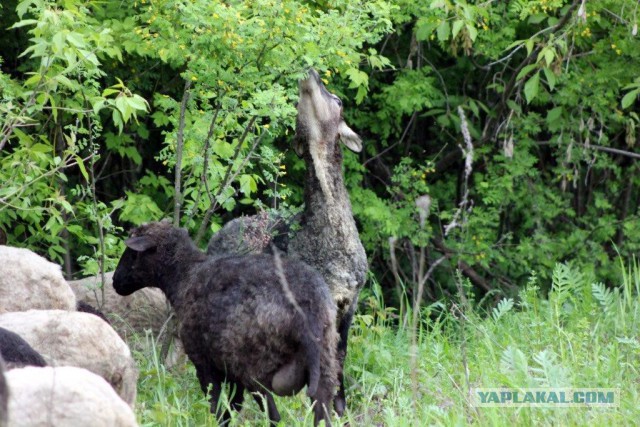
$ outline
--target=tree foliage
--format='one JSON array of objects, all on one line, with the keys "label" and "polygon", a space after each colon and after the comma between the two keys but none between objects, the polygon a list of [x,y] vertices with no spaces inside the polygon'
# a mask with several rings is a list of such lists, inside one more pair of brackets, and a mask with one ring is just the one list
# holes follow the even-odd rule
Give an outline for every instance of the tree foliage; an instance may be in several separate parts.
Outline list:
[{"label": "tree foliage", "polygon": [[375,56],[361,53],[364,44],[373,44],[390,28],[389,5],[384,2],[356,2],[304,3],[293,1],[188,1],[92,2],[77,0],[27,0],[6,4],[1,25],[8,30],[4,39],[14,38],[19,44],[2,52],[2,141],[2,182],[7,183],[0,194],[0,226],[8,232],[10,241],[48,252],[50,258],[64,260],[69,272],[76,269],[78,258],[91,273],[117,256],[121,249],[115,236],[121,234],[121,225],[140,223],[174,213],[174,220],[204,237],[220,224],[222,211],[233,211],[238,204],[253,205],[269,194],[274,205],[291,193],[279,179],[285,174],[282,151],[273,145],[278,137],[290,133],[294,118],[297,81],[310,65],[324,71],[328,78],[335,72],[351,77],[351,87],[364,95],[367,86],[358,68],[362,58]]},{"label": "tree foliage", "polygon": [[[433,0],[428,2],[395,1],[394,30],[380,46],[380,54],[392,60],[393,70],[372,71],[369,95],[358,109],[355,128],[367,130],[366,169],[360,169],[364,187],[355,186],[352,193],[370,251],[391,273],[387,282],[415,286],[424,276],[424,266],[446,258],[430,278],[426,291],[432,297],[455,292],[453,270],[460,269],[484,293],[498,288],[506,292],[524,284],[531,271],[551,271],[557,261],[575,261],[584,268],[595,268],[611,278],[616,254],[628,257],[639,249],[637,124],[638,64],[637,14],[634,5],[624,1],[589,2],[552,0],[499,2]],[[464,144],[458,107],[462,107],[473,142],[473,171],[469,179],[464,178]],[[428,194],[433,202],[426,227],[420,228],[417,194]],[[469,193],[459,225],[445,232],[460,209],[465,191]],[[393,236],[393,246],[385,244]]]},{"label": "tree foliage", "polygon": [[[359,156],[346,152],[345,173],[355,213],[376,276],[386,291],[406,289],[416,295],[422,283],[429,299],[455,292],[456,269],[469,278],[479,292],[512,292],[524,285],[532,270],[552,272],[557,262],[570,261],[586,269],[601,269],[600,277],[614,274],[612,258],[636,253],[640,247],[637,98],[640,93],[640,52],[636,4],[623,0],[544,0],[499,2],[452,0],[211,1],[141,0],[130,2],[94,2],[79,0],[15,0],[2,3],[0,23],[5,30],[0,37],[0,225],[11,243],[31,247],[65,264],[68,274],[110,268],[122,250],[121,237],[128,226],[168,215],[202,242],[226,220],[264,208],[287,209],[301,205],[301,162],[288,150],[294,126],[297,81],[311,65],[320,70],[330,89],[343,98],[348,123],[364,137],[365,151]],[[461,129],[468,129],[470,149]]]}]

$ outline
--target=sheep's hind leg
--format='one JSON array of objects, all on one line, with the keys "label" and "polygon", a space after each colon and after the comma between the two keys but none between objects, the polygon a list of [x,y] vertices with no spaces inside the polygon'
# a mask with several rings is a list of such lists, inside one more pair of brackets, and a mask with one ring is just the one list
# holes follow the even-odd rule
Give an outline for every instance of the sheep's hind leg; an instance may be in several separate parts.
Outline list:
[{"label": "sheep's hind leg", "polygon": [[326,372],[322,372],[317,392],[315,396],[311,397],[311,399],[314,404],[314,426],[317,426],[321,420],[325,419],[325,427],[332,427],[331,418],[331,411],[330,407],[335,385],[331,379],[331,378],[326,375]]},{"label": "sheep's hind leg", "polygon": [[334,399],[334,408],[338,416],[342,416],[346,408],[346,401],[344,381],[344,364],[346,357],[347,351],[348,335],[349,331],[357,304],[357,298],[352,303],[348,310],[342,318],[338,327],[339,340],[337,348],[338,376],[338,381],[339,387]]},{"label": "sheep's hind leg", "polygon": [[319,426],[320,421],[324,419],[325,423],[325,427],[331,427],[332,425],[331,420],[330,407],[330,398],[326,399],[318,398],[317,400],[311,399],[314,404],[314,426]]},{"label": "sheep's hind leg", "polygon": [[275,402],[271,393],[267,392],[261,392],[260,391],[252,393],[255,400],[263,411],[267,412],[269,418],[272,425],[276,425],[281,419],[281,417],[277,408]]}]

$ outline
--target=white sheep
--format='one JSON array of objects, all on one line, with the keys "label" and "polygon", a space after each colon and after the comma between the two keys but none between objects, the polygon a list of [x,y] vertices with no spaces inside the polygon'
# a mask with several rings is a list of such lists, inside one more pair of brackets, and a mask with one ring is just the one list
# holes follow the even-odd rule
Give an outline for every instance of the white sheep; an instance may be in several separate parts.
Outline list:
[{"label": "white sheep", "polygon": [[74,367],[26,367],[5,372],[6,384],[9,390],[8,407],[8,427],[85,426],[98,427],[132,427],[137,426],[136,418],[132,410],[115,392],[103,378],[85,369]]},{"label": "white sheep", "polygon": [[[144,288],[134,294],[126,296],[118,295],[114,290],[112,284],[114,272],[105,273],[104,293],[101,288],[102,282],[102,276],[92,276],[69,282],[78,302],[78,311],[86,311],[86,305],[99,310],[108,320],[117,333],[134,349],[148,352],[148,340],[143,339],[149,330],[155,338],[162,337],[166,340],[170,340],[171,346],[164,362],[167,368],[186,361],[186,356],[181,342],[176,331],[172,331],[168,320],[171,313],[169,302],[160,289],[152,288]],[[168,337],[162,333],[172,334]]]},{"label": "white sheep", "polygon": [[76,306],[75,295],[63,277],[60,266],[51,262],[31,251],[26,249],[0,245],[0,313],[22,311],[33,309],[50,309],[75,310]]},{"label": "white sheep", "polygon": [[56,310],[30,310],[22,312],[0,314],[0,326],[18,334],[44,357],[45,361],[52,366],[74,366],[87,369],[107,380],[124,401],[131,405],[135,402],[136,392],[137,370],[128,346],[108,324],[98,317],[87,313]]},{"label": "white sheep", "polygon": [[151,330],[157,337],[170,312],[169,304],[161,290],[153,288],[146,288],[134,294],[127,296],[119,296],[112,287],[113,273],[108,271],[105,275],[104,292],[104,300],[102,299],[101,276],[93,276],[69,282],[70,286],[75,294],[78,301],[86,303],[93,307],[98,309],[107,316],[112,325],[121,337],[125,338],[134,333],[144,336],[146,330]]}]

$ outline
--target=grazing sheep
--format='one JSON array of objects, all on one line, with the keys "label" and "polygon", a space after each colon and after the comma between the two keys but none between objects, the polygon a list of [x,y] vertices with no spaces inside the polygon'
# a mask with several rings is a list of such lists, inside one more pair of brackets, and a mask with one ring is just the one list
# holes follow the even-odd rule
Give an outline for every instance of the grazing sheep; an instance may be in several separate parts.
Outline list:
[{"label": "grazing sheep", "polygon": [[[113,286],[120,295],[128,295],[145,286],[158,287],[164,292],[175,310],[185,351],[195,366],[202,390],[206,393],[208,385],[212,384],[210,403],[212,412],[216,411],[223,381],[236,388],[230,404],[233,409],[240,409],[244,389],[252,392],[261,406],[263,401],[257,395],[266,396],[268,416],[273,423],[281,418],[268,390],[280,395],[296,394],[307,383],[307,394],[315,401],[314,418],[316,425],[322,418],[329,425],[328,407],[334,394],[336,382],[335,348],[337,340],[335,328],[335,308],[327,287],[319,274],[303,263],[281,259],[277,255],[260,255],[209,257],[197,248],[185,230],[175,228],[166,222],[156,222],[136,228],[132,232],[114,275]],[[225,421],[229,415],[226,411],[221,416]]]},{"label": "grazing sheep", "polygon": [[137,426],[136,418],[131,408],[120,398],[103,378],[85,369],[74,367],[27,367],[6,372],[6,380],[10,393],[8,401],[8,427],[55,426],[128,427]]},{"label": "grazing sheep", "polygon": [[111,327],[99,317],[87,313],[56,310],[30,310],[25,312],[4,313],[0,315],[0,326],[18,334],[44,357],[45,361],[52,366],[73,366],[85,368],[105,378],[119,395],[131,406],[135,401],[136,391],[137,371],[129,348]]},{"label": "grazing sheep", "polygon": [[[343,179],[341,142],[354,152],[362,151],[361,139],[344,121],[342,115],[342,104],[339,98],[327,91],[317,73],[312,68],[307,79],[300,81],[296,133],[293,144],[296,153],[304,159],[306,166],[306,173],[304,190],[305,206],[297,227],[292,227],[286,249],[274,237],[273,242],[291,258],[300,259],[320,272],[328,285],[338,309],[337,324],[340,336],[338,347],[339,370],[338,375],[340,387],[334,401],[336,412],[341,416],[346,406],[343,378],[343,368],[347,350],[348,333],[356,307],[359,293],[364,285],[368,268],[367,258],[356,227],[348,194]],[[207,252],[211,254],[220,254],[221,250],[236,246],[252,249],[254,253],[265,251],[269,246],[270,237],[274,235],[274,220],[266,222],[259,216],[238,218],[228,223],[211,239]],[[248,240],[262,243],[258,245],[238,244]],[[278,233],[283,234],[281,225]]]},{"label": "grazing sheep", "polygon": [[[171,313],[169,303],[161,290],[154,288],[145,288],[129,296],[121,296],[116,293],[112,286],[113,272],[105,272],[104,295],[101,288],[102,281],[101,276],[93,276],[68,282],[72,289],[78,301],[78,310],[104,316],[109,323],[123,339],[134,349],[142,351],[148,351],[150,341],[146,339],[148,331],[164,345],[169,345],[167,356],[163,363],[168,367],[184,362],[186,357],[180,340],[174,328],[168,327]],[[102,307],[99,313],[95,313],[94,307]]]},{"label": "grazing sheep", "polygon": [[5,360],[7,369],[12,369],[17,367],[32,366],[42,367],[47,365],[43,357],[27,343],[24,339],[14,332],[0,327],[0,353]]},{"label": "grazing sheep", "polygon": [[104,300],[102,299],[101,276],[93,276],[69,282],[70,286],[75,294],[78,301],[94,307],[101,307],[101,312],[105,314],[113,327],[124,340],[134,333],[144,336],[146,330],[151,330],[154,336],[158,335],[170,312],[165,296],[159,289],[147,288],[130,296],[120,296],[114,290],[112,285],[113,277],[113,272],[106,272],[105,276],[104,291]]},{"label": "grazing sheep", "polygon": [[62,275],[60,266],[49,261],[27,249],[4,246],[0,245],[0,303],[0,313],[29,310],[30,309],[50,309],[75,310],[76,306],[75,296]]}]

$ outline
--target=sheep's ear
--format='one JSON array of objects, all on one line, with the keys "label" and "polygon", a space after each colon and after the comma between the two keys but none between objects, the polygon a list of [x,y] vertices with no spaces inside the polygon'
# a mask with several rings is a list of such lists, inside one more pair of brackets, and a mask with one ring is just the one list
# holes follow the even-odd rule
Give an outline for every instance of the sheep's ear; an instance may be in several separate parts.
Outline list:
[{"label": "sheep's ear", "polygon": [[134,250],[140,252],[147,250],[155,246],[155,244],[150,236],[141,236],[135,237],[130,238],[125,241],[125,245],[129,248]]},{"label": "sheep's ear", "polygon": [[357,153],[362,150],[362,142],[360,137],[343,121],[339,125],[338,133],[339,131],[339,137],[342,143],[346,145],[350,150]]}]

